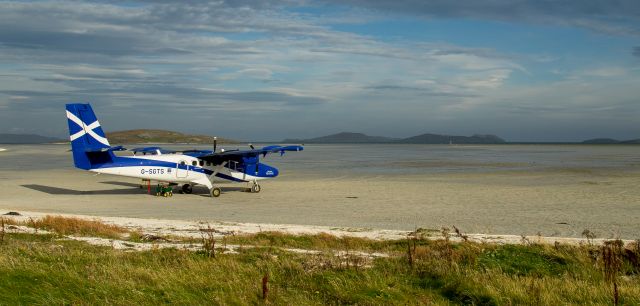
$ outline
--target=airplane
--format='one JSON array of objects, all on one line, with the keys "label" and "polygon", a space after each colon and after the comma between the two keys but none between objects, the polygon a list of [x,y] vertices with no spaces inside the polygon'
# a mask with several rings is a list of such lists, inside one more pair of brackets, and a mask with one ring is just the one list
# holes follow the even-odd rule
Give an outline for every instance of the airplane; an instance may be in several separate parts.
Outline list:
[{"label": "airplane", "polygon": [[194,185],[201,185],[207,187],[211,196],[216,197],[220,196],[222,190],[213,183],[226,182],[243,182],[252,184],[250,190],[255,193],[260,192],[261,188],[257,181],[278,177],[279,172],[276,168],[260,162],[260,156],[264,157],[269,154],[278,153],[282,156],[288,151],[302,151],[303,147],[298,145],[284,146],[273,145],[257,149],[250,145],[251,150],[217,150],[217,142],[214,137],[214,150],[199,150],[177,151],[165,150],[159,147],[133,148],[133,156],[118,156],[113,152],[128,150],[121,146],[111,146],[90,104],[78,103],[66,104],[66,108],[72,152],[75,167],[97,173],[109,174],[142,179],[147,182],[154,181],[172,184],[182,184],[182,192],[188,194],[192,193]]}]

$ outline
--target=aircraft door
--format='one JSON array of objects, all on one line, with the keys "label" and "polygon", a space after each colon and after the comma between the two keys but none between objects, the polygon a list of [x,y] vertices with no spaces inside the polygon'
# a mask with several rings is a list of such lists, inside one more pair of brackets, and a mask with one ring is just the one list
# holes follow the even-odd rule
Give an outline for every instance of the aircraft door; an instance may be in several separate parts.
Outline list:
[{"label": "aircraft door", "polygon": [[189,166],[186,161],[182,160],[178,163],[177,162],[176,171],[176,177],[179,178],[184,178],[188,177],[189,171],[188,173]]}]

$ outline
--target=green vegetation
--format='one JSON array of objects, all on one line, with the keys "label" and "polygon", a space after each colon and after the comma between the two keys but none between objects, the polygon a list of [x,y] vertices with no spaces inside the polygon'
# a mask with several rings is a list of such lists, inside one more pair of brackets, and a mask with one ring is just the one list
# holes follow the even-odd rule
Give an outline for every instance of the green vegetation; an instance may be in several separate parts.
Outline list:
[{"label": "green vegetation", "polygon": [[[377,241],[355,238],[343,238],[327,235],[309,235],[297,236],[268,232],[243,236],[230,236],[216,241],[214,257],[205,250],[196,252],[174,249],[159,249],[137,252],[116,250],[66,239],[60,232],[89,235],[117,235],[139,239],[141,235],[114,228],[115,233],[107,234],[93,223],[83,224],[61,218],[38,223],[55,234],[42,235],[6,233],[0,243],[0,302],[7,304],[98,304],[143,305],[172,303],[177,304],[269,304],[300,305],[315,304],[404,305],[408,304],[545,305],[586,304],[611,305],[614,297],[613,282],[617,286],[620,305],[640,304],[640,250],[637,245],[623,250],[618,243],[612,243],[616,248],[590,246],[542,245],[504,245],[449,242],[445,231],[444,239],[434,241],[415,237],[401,241]],[[358,250],[385,253],[388,257],[374,258],[354,252]],[[283,248],[297,248],[322,250],[318,253],[294,253]],[[233,254],[222,249],[225,243],[243,245]],[[266,275],[267,298],[263,299],[263,279]],[[203,235],[203,240],[212,239],[210,235]],[[347,251],[338,256],[334,251]]]},{"label": "green vegetation", "polygon": [[41,230],[51,231],[61,235],[73,235],[97,237],[118,239],[122,238],[123,234],[130,233],[130,231],[122,227],[111,224],[106,224],[98,220],[86,220],[78,218],[73,218],[47,215],[45,217],[37,219],[29,219],[28,221],[16,222],[10,218],[3,218],[3,222],[8,224],[28,226],[29,227]]}]

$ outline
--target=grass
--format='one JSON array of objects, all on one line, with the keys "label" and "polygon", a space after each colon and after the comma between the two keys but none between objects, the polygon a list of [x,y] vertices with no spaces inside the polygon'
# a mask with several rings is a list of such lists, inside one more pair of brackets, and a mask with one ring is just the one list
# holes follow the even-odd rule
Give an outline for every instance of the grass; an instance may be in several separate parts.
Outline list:
[{"label": "grass", "polygon": [[51,231],[60,235],[70,235],[87,236],[107,238],[118,239],[122,238],[125,234],[129,235],[132,231],[116,225],[104,223],[98,220],[89,220],[77,218],[48,215],[38,219],[31,219],[24,221],[17,221],[12,218],[3,218],[3,222],[7,224],[27,226],[39,230]]},{"label": "grass", "polygon": [[[400,241],[377,241],[355,238],[341,238],[324,234],[298,236],[267,232],[252,235],[227,237],[228,243],[241,243],[258,247],[239,248],[239,254],[216,253],[214,258],[205,251],[195,252],[173,249],[161,249],[139,252],[121,251],[60,238],[62,233],[98,233],[102,235],[124,235],[123,229],[58,219],[37,223],[53,233],[42,235],[7,233],[0,246],[0,304],[108,304],[123,305],[182,304],[270,304],[301,305],[330,304],[384,305],[431,304],[441,305],[462,304],[487,305],[557,305],[578,304],[611,305],[613,301],[613,290],[605,270],[603,248],[594,246],[542,245],[501,245],[467,242],[457,243],[419,239]],[[634,247],[613,254],[620,264],[613,270],[606,270],[616,278],[620,305],[640,304],[640,272],[637,261],[640,249]],[[385,258],[351,260],[333,255],[334,250],[364,250],[384,252],[392,256]],[[323,250],[320,254],[300,254],[288,252],[282,248],[297,248]],[[268,297],[263,301],[263,279],[268,276]],[[409,251],[414,262],[410,266],[407,256]],[[223,245],[219,239],[215,247]]]}]

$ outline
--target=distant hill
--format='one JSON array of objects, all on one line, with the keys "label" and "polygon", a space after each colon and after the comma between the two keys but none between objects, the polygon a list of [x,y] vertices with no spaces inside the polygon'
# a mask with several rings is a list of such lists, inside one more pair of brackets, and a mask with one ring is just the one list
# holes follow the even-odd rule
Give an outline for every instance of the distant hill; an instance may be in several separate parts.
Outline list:
[{"label": "distant hill", "polygon": [[[123,144],[146,143],[179,143],[202,144],[213,144],[213,137],[205,135],[191,135],[173,131],[152,129],[138,129],[136,130],[129,130],[107,133],[107,138],[111,144]],[[218,144],[226,144],[237,143],[237,141],[218,137]]]},{"label": "distant hill", "polygon": [[421,144],[447,144],[451,142],[457,144],[495,144],[506,143],[506,141],[494,135],[487,135],[459,136],[455,136],[432,134],[424,134],[412,137],[402,139],[377,136],[370,136],[360,133],[343,132],[337,134],[307,139],[286,139],[282,142],[289,143],[398,143]]},{"label": "distant hill", "polygon": [[502,144],[507,142],[503,139],[494,135],[479,135],[479,134],[471,136],[455,136],[432,134],[423,134],[416,136],[407,138],[400,140],[401,143],[424,144],[446,144],[450,143],[459,144]]},{"label": "distant hill", "polygon": [[616,144],[620,143],[620,141],[615,139],[607,138],[594,138],[596,139],[591,139],[583,141],[582,143],[585,144]]},{"label": "distant hill", "polygon": [[4,134],[0,133],[0,143],[5,144],[34,144],[49,143],[65,141],[60,139],[32,134]]},{"label": "distant hill", "polygon": [[391,138],[378,136],[370,136],[360,133],[344,132],[335,134],[308,139],[286,139],[282,142],[289,143],[389,143],[397,141],[398,139]]},{"label": "distant hill", "polygon": [[626,140],[623,141],[609,138],[594,138],[596,139],[591,139],[583,141],[582,143],[585,144],[640,144],[640,139]]}]

